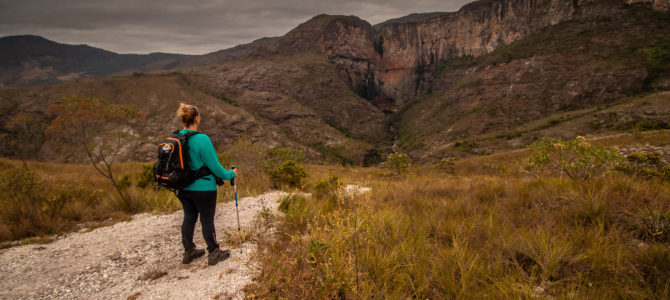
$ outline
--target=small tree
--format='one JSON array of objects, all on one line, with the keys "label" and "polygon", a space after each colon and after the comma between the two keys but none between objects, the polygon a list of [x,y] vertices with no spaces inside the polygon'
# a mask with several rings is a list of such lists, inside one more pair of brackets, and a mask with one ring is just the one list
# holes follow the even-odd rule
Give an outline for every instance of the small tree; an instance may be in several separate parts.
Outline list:
[{"label": "small tree", "polygon": [[28,159],[34,158],[41,147],[45,140],[44,131],[46,127],[46,122],[43,115],[37,112],[20,112],[10,117],[4,127],[6,133],[1,136],[2,141],[6,148],[4,150],[9,157],[17,158],[21,160],[25,169],[28,169],[26,161]]},{"label": "small tree", "polygon": [[395,152],[388,155],[387,161],[383,164],[385,168],[388,168],[394,171],[398,175],[408,170],[411,165],[411,161],[409,157],[403,153]]},{"label": "small tree", "polygon": [[64,96],[61,102],[51,105],[48,109],[47,113],[55,118],[47,129],[47,135],[60,144],[63,151],[68,151],[71,146],[83,150],[92,166],[113,185],[123,203],[123,207],[128,210],[132,209],[131,200],[129,196],[119,184],[112,170],[112,166],[120,153],[132,141],[133,137],[130,133],[130,125],[143,119],[143,114],[137,110],[135,106],[109,104],[103,99],[93,98],[81,95]]}]

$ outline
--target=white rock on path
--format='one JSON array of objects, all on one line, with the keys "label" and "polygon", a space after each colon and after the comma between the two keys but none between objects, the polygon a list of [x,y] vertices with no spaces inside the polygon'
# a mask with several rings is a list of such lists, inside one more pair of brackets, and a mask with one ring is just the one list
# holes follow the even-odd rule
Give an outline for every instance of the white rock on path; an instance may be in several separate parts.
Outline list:
[{"label": "white rock on path", "polygon": [[[245,242],[241,247],[232,249],[230,258],[214,266],[208,266],[206,255],[187,265],[181,265],[182,248],[180,230],[183,212],[179,211],[169,215],[158,215],[142,214],[134,216],[132,220],[82,233],[72,233],[47,245],[24,245],[0,251],[0,299],[41,299],[46,298],[69,299],[125,299],[136,294],[136,299],[208,299],[219,296],[241,299],[245,297],[241,289],[250,283],[259,266],[249,260],[257,245]],[[274,192],[240,199],[239,206],[241,227],[250,226],[258,212],[265,208],[275,211],[278,205],[277,200],[285,193]],[[234,202],[217,203],[215,223],[219,237],[224,230],[237,229]],[[201,248],[205,247],[199,224],[196,224],[195,243]]]}]

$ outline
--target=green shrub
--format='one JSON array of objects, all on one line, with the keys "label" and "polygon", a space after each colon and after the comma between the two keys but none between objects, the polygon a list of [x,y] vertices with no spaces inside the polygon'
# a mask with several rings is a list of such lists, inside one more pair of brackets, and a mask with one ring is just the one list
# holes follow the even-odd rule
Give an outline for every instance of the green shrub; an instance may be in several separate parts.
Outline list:
[{"label": "green shrub", "polygon": [[574,180],[584,180],[614,168],[621,159],[620,156],[615,149],[593,144],[584,137],[580,136],[573,140],[563,140],[559,139],[545,138],[532,144],[529,147],[533,153],[526,166],[527,170],[554,171],[566,174],[570,178]]},{"label": "green shrub", "polygon": [[285,213],[289,213],[291,211],[300,210],[303,206],[305,201],[304,197],[297,194],[290,194],[283,197],[279,200],[280,203],[278,207],[278,210]]},{"label": "green shrub", "polygon": [[282,165],[287,161],[292,161],[295,163],[300,163],[304,162],[306,158],[304,152],[301,150],[285,147],[279,147],[281,148],[276,148],[270,151],[267,156],[262,162],[262,166],[266,173],[277,168]]},{"label": "green shrub", "polygon": [[398,175],[405,172],[410,168],[411,164],[411,160],[407,155],[403,153],[396,152],[388,155],[387,160],[383,165],[386,168],[392,169],[394,173]]},{"label": "green shrub", "polygon": [[132,182],[129,174],[123,174],[120,179],[117,180],[117,186],[122,190],[126,190],[131,186]]},{"label": "green shrub", "polygon": [[316,184],[314,193],[314,197],[318,199],[323,199],[336,197],[338,193],[343,187],[343,183],[339,176],[335,175],[330,175],[327,179],[320,181]]},{"label": "green shrub", "polygon": [[461,158],[457,156],[453,157],[450,157],[441,159],[438,165],[438,168],[443,171],[449,174],[455,174],[455,162]]},{"label": "green shrub", "polygon": [[633,153],[626,156],[627,160],[634,163],[638,164],[651,165],[657,165],[661,163],[661,156],[657,153],[651,153],[640,152],[636,153]]},{"label": "green shrub", "polygon": [[662,129],[670,129],[670,125],[666,122],[661,121],[657,121],[641,120],[636,123],[633,127],[634,130],[641,131],[659,130]]},{"label": "green shrub", "polygon": [[651,210],[647,208],[640,210],[634,218],[633,224],[633,228],[639,237],[649,241],[662,241],[660,242],[670,241],[670,210],[663,213],[656,210]]},{"label": "green shrub", "polygon": [[305,169],[301,166],[297,164],[292,160],[285,160],[281,165],[275,168],[268,171],[268,174],[273,185],[277,187],[282,186],[287,186],[293,188],[298,188],[302,187],[303,181],[307,176]]},{"label": "green shrub", "polygon": [[141,171],[136,177],[136,186],[142,189],[149,187],[155,186],[155,180],[153,172],[153,165],[151,164],[144,164]]},{"label": "green shrub", "polygon": [[459,140],[455,142],[454,141],[453,147],[456,148],[462,148],[466,150],[470,150],[478,146],[479,145],[475,142],[470,140]]},{"label": "green shrub", "polygon": [[663,180],[670,180],[670,165],[664,165],[661,160],[661,156],[657,153],[637,152],[639,153],[633,153],[626,156],[626,160],[621,162],[616,168],[617,170],[627,174],[647,178],[657,178]]}]

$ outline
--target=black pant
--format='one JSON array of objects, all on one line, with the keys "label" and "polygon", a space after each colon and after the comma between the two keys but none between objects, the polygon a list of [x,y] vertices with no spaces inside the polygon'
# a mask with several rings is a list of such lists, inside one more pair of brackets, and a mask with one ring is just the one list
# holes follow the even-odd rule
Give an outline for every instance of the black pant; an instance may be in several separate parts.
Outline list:
[{"label": "black pant", "polygon": [[183,206],[184,218],[181,229],[182,237],[182,241],[185,251],[189,251],[195,248],[193,241],[194,230],[199,214],[202,227],[202,233],[207,245],[207,250],[211,252],[219,248],[216,237],[214,222],[214,218],[216,206],[217,191],[192,191],[182,190],[178,192],[178,198]]}]

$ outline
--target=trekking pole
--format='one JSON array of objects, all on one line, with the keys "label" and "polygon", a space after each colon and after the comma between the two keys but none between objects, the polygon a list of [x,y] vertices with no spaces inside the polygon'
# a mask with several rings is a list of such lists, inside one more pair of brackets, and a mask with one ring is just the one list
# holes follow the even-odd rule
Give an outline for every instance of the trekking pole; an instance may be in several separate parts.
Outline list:
[{"label": "trekking pole", "polygon": [[[231,178],[230,182],[234,189],[234,194],[236,210],[237,215],[238,233],[240,244],[240,248],[242,244],[241,233],[240,222],[239,217],[239,213],[238,202],[237,191],[235,182],[235,178]],[[231,170],[233,170],[236,168],[233,164],[233,166],[231,166]]]}]

